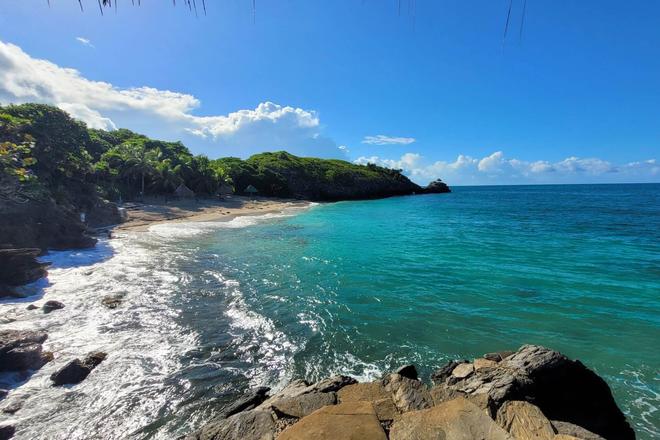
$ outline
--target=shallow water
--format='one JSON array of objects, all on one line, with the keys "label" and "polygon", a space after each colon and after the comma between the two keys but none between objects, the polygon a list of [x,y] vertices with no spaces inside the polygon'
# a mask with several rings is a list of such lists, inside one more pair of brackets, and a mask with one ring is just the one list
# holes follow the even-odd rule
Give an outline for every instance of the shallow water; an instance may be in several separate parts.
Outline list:
[{"label": "shallow water", "polygon": [[[660,184],[456,188],[451,194],[320,205],[309,210],[220,223],[156,225],[147,233],[129,233],[87,251],[51,253],[47,258],[54,262],[47,286],[42,286],[43,299],[60,299],[67,307],[49,314],[25,310],[26,300],[0,302],[0,313],[5,321],[0,327],[42,329],[50,333],[46,346],[57,358],[23,383],[12,377],[0,378],[15,387],[6,401],[24,399],[23,408],[12,417],[19,429],[16,438],[175,438],[200,425],[243,390],[256,385],[280,386],[294,376],[314,380],[332,373],[346,373],[368,380],[407,361],[417,363],[424,377],[449,358],[471,358],[492,350],[516,348],[523,343],[546,344],[582,361],[606,378],[642,440],[660,437],[660,360],[657,350],[660,333]],[[48,376],[69,360],[93,350],[105,350],[110,356],[82,384],[66,388],[50,388]],[[102,296],[123,293],[125,303],[112,311],[101,304]]]}]

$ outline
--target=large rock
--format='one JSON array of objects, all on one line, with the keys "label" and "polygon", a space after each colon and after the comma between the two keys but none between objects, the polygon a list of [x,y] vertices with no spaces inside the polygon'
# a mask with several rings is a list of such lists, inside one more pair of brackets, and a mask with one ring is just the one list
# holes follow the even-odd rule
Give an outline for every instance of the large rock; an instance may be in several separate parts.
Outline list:
[{"label": "large rock", "polygon": [[617,406],[609,388],[605,381],[578,361],[574,361],[555,351],[539,346],[525,345],[515,353],[500,361],[495,368],[487,368],[476,371],[464,379],[447,378],[441,386],[470,395],[487,394],[497,409],[509,400],[526,400],[538,406],[545,416],[552,420],[567,421],[604,437],[625,440],[636,438],[634,432]]},{"label": "large rock", "polygon": [[469,362],[466,360],[461,361],[457,360],[452,360],[431,374],[431,379],[434,384],[443,384],[449,376],[450,377],[453,371],[459,364]]},{"label": "large rock", "polygon": [[400,412],[404,412],[429,408],[433,405],[433,400],[426,385],[419,381],[410,379],[395,373],[386,376],[383,382],[386,390],[391,393],[392,400]]},{"label": "large rock", "polygon": [[605,440],[604,438],[579,426],[572,424],[568,422],[556,421],[551,421],[554,428],[558,435],[561,435],[575,437],[584,440]]},{"label": "large rock", "polygon": [[358,383],[346,386],[338,392],[338,398],[340,402],[363,401],[367,401],[372,402],[378,419],[382,421],[393,420],[399,413],[399,412],[391,397],[391,393],[386,391],[381,381],[366,383]]},{"label": "large rock", "polygon": [[267,387],[258,387],[258,388],[251,390],[247,393],[225,408],[222,412],[222,418],[225,418],[243,411],[254,409],[263,402],[267,398],[267,394],[271,389]]},{"label": "large rock", "polygon": [[52,354],[48,352],[43,352],[42,347],[43,342],[47,339],[47,334],[42,332],[19,330],[2,330],[0,333],[0,371],[16,371],[35,370],[40,368],[46,363],[53,359]]},{"label": "large rock", "polygon": [[49,313],[55,310],[61,309],[65,307],[65,306],[62,302],[53,300],[48,300],[50,301],[45,302],[42,307],[44,313],[48,314]]},{"label": "large rock", "polygon": [[497,413],[496,421],[501,427],[507,431],[517,440],[552,440],[555,436],[555,432],[553,427],[549,420],[545,417],[538,407],[525,401],[509,401],[502,406]]},{"label": "large rock", "polygon": [[450,440],[514,440],[511,436],[494,422],[491,418],[475,405],[463,398],[458,398],[426,410],[408,412],[403,414],[395,420],[390,430],[390,440],[417,440],[427,439]]},{"label": "large rock", "polygon": [[418,373],[415,366],[411,364],[409,365],[405,365],[398,368],[395,372],[395,373],[407,378],[415,380],[419,379],[418,378]]},{"label": "large rock", "polygon": [[5,296],[15,296],[13,287],[19,286],[33,282],[43,277],[47,276],[47,268],[50,263],[42,263],[37,260],[37,256],[41,253],[41,249],[37,248],[16,248],[0,247],[0,297]]},{"label": "large rock", "polygon": [[225,419],[219,420],[206,424],[198,431],[185,437],[185,440],[275,440],[276,424],[270,411],[256,409],[254,410],[240,412]]},{"label": "large rock", "polygon": [[51,379],[56,387],[57,386],[67,384],[75,384],[79,383],[87,377],[91,372],[97,366],[107,357],[106,353],[100,352],[92,352],[82,361],[75,359],[71,361],[59,370],[51,375]]},{"label": "large rock", "polygon": [[450,188],[440,179],[436,179],[438,180],[433,181],[426,186],[423,190],[424,193],[432,194],[433,193],[447,193],[451,192]]},{"label": "large rock", "polygon": [[15,431],[15,427],[13,425],[9,424],[1,424],[0,427],[0,440],[7,440],[11,439],[14,435]]},{"label": "large rock", "polygon": [[271,404],[272,410],[279,416],[283,415],[287,417],[300,418],[304,417],[321,408],[328,405],[334,405],[337,401],[337,397],[335,392],[313,392],[294,397],[282,398],[277,400]]},{"label": "large rock", "polygon": [[342,402],[337,405],[323,407],[289,427],[280,434],[277,440],[388,440],[382,428],[371,403],[366,401]]}]

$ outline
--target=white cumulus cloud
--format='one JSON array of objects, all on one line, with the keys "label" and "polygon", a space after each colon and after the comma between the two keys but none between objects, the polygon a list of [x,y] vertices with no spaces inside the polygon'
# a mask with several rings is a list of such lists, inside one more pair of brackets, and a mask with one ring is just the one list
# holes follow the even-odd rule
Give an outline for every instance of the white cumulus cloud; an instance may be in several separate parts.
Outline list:
[{"label": "white cumulus cloud", "polygon": [[617,165],[598,158],[589,158],[569,157],[561,161],[553,162],[544,160],[528,161],[507,158],[501,150],[481,158],[475,158],[465,155],[459,155],[454,162],[441,161],[429,162],[418,153],[406,153],[398,159],[388,159],[375,156],[358,158],[354,163],[363,164],[372,163],[389,168],[400,169],[418,183],[423,184],[440,177],[450,184],[459,185],[482,184],[522,184],[547,183],[656,182],[660,177],[660,165],[653,159]]},{"label": "white cumulus cloud", "polygon": [[380,145],[405,145],[410,144],[415,142],[417,140],[415,138],[407,137],[398,137],[388,136],[380,134],[380,135],[369,136],[365,136],[362,142],[363,144]]},{"label": "white cumulus cloud", "polygon": [[77,70],[59,66],[47,60],[33,58],[18,46],[0,41],[0,104],[34,102],[55,105],[87,123],[91,127],[109,129],[124,127],[161,139],[181,139],[189,145],[214,157],[225,155],[236,155],[243,156],[267,150],[284,149],[296,154],[330,157],[345,157],[346,152],[340,149],[333,140],[323,135],[319,116],[315,111],[267,102],[260,103],[253,109],[243,109],[223,115],[200,116],[193,113],[200,105],[200,100],[189,94],[144,86],[138,87],[119,87],[109,83],[86,78]]}]

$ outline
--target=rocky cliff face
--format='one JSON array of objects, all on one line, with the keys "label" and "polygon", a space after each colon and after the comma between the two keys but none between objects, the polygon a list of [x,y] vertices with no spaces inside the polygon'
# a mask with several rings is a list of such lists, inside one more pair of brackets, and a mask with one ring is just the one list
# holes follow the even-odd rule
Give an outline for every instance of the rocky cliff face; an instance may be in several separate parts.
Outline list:
[{"label": "rocky cliff face", "polygon": [[29,283],[37,280],[47,275],[47,271],[48,263],[40,263],[36,257],[41,253],[41,249],[37,248],[4,248],[0,247],[0,297],[13,295],[13,287]]},{"label": "rocky cliff face", "polygon": [[358,383],[350,377],[337,376],[312,384],[298,380],[270,396],[266,388],[248,394],[225,410],[222,415],[188,436],[186,440],[278,439],[282,440],[319,439],[408,440],[412,439],[503,440],[633,440],[635,434],[616,404],[606,383],[578,361],[571,360],[557,352],[543,347],[527,345],[515,352],[491,353],[473,361],[454,361],[441,368],[433,375],[434,385],[429,387],[418,379],[414,366],[406,366],[374,382]]}]

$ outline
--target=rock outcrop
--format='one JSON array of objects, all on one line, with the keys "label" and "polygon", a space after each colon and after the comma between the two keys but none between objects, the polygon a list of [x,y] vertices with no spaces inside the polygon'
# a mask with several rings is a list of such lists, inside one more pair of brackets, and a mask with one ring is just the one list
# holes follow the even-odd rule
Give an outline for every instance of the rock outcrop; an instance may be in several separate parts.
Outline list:
[{"label": "rock outcrop", "polygon": [[458,393],[468,396],[486,395],[497,408],[501,408],[506,401],[517,400],[527,401],[537,406],[547,418],[572,423],[604,437],[625,440],[634,438],[634,432],[617,406],[609,388],[605,381],[578,361],[571,360],[560,353],[540,346],[525,345],[518,351],[504,358],[493,368],[483,368],[466,375],[469,369],[462,364],[454,368],[461,368],[458,375],[453,374],[444,380],[436,383],[449,395]]},{"label": "rock outcrop", "polygon": [[49,300],[44,303],[42,307],[43,312],[47,314],[55,310],[58,310],[64,308],[65,306],[62,302],[54,300]]},{"label": "rock outcrop", "polygon": [[50,378],[54,385],[57,386],[67,384],[77,384],[84,380],[91,372],[95,368],[106,359],[107,354],[102,352],[92,352],[82,361],[75,359],[66,364],[66,365],[56,372],[52,374]]},{"label": "rock outcrop", "polygon": [[451,191],[449,187],[440,179],[436,179],[438,180],[433,181],[423,188],[422,192],[427,194],[444,193],[450,193]]},{"label": "rock outcrop", "polygon": [[19,330],[2,330],[0,333],[0,371],[18,371],[37,370],[53,358],[51,353],[43,351],[42,346],[43,342],[47,339],[47,334],[42,332]]},{"label": "rock outcrop", "polygon": [[15,296],[14,287],[30,283],[46,276],[49,263],[42,263],[37,260],[37,256],[41,254],[41,249],[37,248],[16,248],[0,247],[0,297],[7,296]]},{"label": "rock outcrop", "polygon": [[486,440],[620,440],[635,439],[635,434],[616,405],[606,383],[583,365],[547,348],[528,345],[515,352],[491,353],[474,362],[452,361],[433,375],[435,385],[431,388],[416,378],[416,369],[412,366],[406,366],[373,382],[359,383],[347,376],[335,376],[313,384],[297,379],[280,391],[268,397],[266,388],[254,390],[227,407],[219,417],[185,439],[190,440],[253,440],[276,439],[290,440],[323,439],[407,440],[420,439],[465,440],[479,439]]}]

